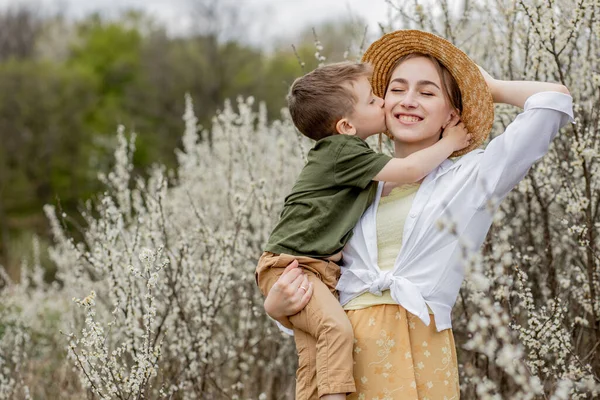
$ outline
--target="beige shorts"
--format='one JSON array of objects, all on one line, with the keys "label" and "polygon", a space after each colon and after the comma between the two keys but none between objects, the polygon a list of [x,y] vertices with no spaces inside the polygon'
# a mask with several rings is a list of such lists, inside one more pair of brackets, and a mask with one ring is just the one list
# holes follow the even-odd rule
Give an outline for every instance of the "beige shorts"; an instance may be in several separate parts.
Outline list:
[{"label": "beige shorts", "polygon": [[261,292],[266,296],[285,269],[294,259],[298,260],[300,267],[304,269],[309,281],[313,284],[313,294],[305,309],[288,318],[293,326],[299,361],[296,379],[296,400],[317,399],[325,394],[350,393],[356,391],[353,376],[353,347],[354,339],[350,322],[340,304],[335,288],[340,275],[340,268],[334,261],[266,252],[260,258],[256,271],[256,279]]}]

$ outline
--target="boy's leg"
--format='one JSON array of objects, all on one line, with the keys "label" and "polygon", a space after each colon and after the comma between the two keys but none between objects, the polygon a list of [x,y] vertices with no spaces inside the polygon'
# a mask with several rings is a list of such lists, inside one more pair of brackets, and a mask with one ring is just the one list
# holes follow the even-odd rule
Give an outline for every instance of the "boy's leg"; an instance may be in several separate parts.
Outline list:
[{"label": "boy's leg", "polygon": [[[303,333],[297,331],[304,331],[316,339],[315,360],[316,371],[311,370],[312,359],[309,355],[309,368],[299,368],[298,382],[311,382],[300,375],[305,371],[311,374],[316,374],[316,378],[319,397],[330,394],[355,392],[355,388],[353,376],[353,336],[352,327],[338,300],[331,292],[327,285],[322,282],[313,272],[306,270],[306,274],[309,280],[313,285],[313,294],[307,306],[297,314],[289,317],[290,321],[294,327],[295,335]],[[312,391],[307,387],[307,392]],[[304,399],[297,396],[298,400]]]},{"label": "boy's leg", "polygon": [[298,369],[296,375],[296,391],[295,400],[305,399],[310,400],[346,400],[346,393],[340,394],[326,395],[320,398],[318,396],[316,372],[316,339],[308,333],[296,329],[295,334],[296,346],[299,358]]},{"label": "boy's leg", "polygon": [[316,367],[316,339],[309,334],[296,328],[294,335],[298,357],[298,368],[296,374],[295,400],[316,400],[319,398],[317,390]]},{"label": "boy's leg", "polygon": [[277,281],[284,271],[285,267],[278,267],[279,260],[279,256],[268,252],[264,252],[259,259],[255,274],[255,280],[262,294],[266,296],[276,281]]},{"label": "boy's leg", "polygon": [[[298,368],[296,374],[296,400],[318,400],[316,373],[316,339],[305,331],[294,329],[294,338],[298,355]],[[283,258],[277,255],[265,251],[259,260],[256,272],[256,281],[262,293],[266,296],[293,258],[287,256]]]},{"label": "boy's leg", "polygon": [[[355,392],[353,376],[353,338],[352,327],[337,298],[333,295],[339,274],[339,268],[336,264],[304,257],[295,257],[287,255],[276,255],[265,251],[259,261],[256,273],[257,282],[262,293],[266,295],[285,268],[294,259],[298,259],[313,287],[313,295],[307,306],[289,319],[295,328],[295,336],[299,359],[299,367],[297,372],[296,400],[310,400],[317,399],[317,385],[319,397],[329,394]],[[321,275],[326,285],[316,274]]]}]

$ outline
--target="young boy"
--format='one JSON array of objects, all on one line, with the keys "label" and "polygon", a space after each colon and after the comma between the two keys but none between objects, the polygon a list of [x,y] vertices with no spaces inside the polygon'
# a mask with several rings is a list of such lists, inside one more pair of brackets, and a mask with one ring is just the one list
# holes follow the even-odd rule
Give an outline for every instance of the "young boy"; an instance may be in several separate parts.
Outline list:
[{"label": "young boy", "polygon": [[376,180],[409,183],[418,182],[454,152],[467,146],[470,138],[463,127],[455,126],[445,129],[443,138],[434,145],[402,159],[392,157],[372,151],[364,140],[368,137],[386,130],[383,99],[373,95],[370,83],[371,69],[368,64],[345,62],[320,67],[298,79],[293,83],[287,98],[292,119],[300,132],[316,141],[314,147],[309,151],[306,163],[284,205],[280,220],[272,233],[257,266],[256,277],[261,291],[265,296],[290,262],[296,258],[313,286],[313,294],[307,306],[297,314],[279,322],[293,330],[299,355],[296,388],[296,400],[305,400],[311,395],[307,393],[308,382],[316,377],[319,397],[328,400],[346,399],[346,394],[355,391],[353,376],[353,337],[351,325],[338,301],[335,289],[341,271],[337,263],[341,258],[341,250],[349,239],[355,225],[374,199],[377,187]]}]

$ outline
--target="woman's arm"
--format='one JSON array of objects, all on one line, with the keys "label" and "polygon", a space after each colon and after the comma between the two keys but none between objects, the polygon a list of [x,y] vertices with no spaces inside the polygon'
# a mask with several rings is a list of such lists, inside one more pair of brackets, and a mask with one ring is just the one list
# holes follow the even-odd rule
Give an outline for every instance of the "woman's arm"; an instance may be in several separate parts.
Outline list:
[{"label": "woman's arm", "polygon": [[569,90],[564,85],[555,83],[530,81],[507,81],[495,79],[481,67],[478,68],[484,77],[491,91],[494,102],[508,104],[523,108],[527,99],[531,96],[537,93],[549,91],[554,91],[570,95]]},{"label": "woman's arm", "polygon": [[[264,303],[264,307],[267,314],[285,327],[291,329],[292,327],[288,319],[288,316],[296,314],[304,308],[312,296],[313,290],[312,282],[309,284],[308,279],[301,268],[298,268],[298,262],[295,260],[287,266],[282,274],[272,287],[267,296]],[[306,291],[302,288],[307,288]]]},{"label": "woman's arm", "polygon": [[478,190],[482,190],[480,207],[487,199],[501,200],[523,179],[533,164],[547,153],[551,143],[561,127],[573,119],[572,99],[566,87],[555,83],[537,82],[503,81],[494,79],[481,69],[495,101],[523,107],[524,111],[507,127],[504,133],[492,139],[483,152],[474,154],[478,164],[477,173]]}]

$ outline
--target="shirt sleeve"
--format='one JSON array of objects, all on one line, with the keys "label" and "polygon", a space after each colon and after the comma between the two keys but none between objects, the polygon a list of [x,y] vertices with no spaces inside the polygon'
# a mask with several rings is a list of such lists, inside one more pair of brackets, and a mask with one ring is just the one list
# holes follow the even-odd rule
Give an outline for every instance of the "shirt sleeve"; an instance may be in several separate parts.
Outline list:
[{"label": "shirt sleeve", "polygon": [[364,189],[391,159],[392,157],[373,151],[363,140],[349,140],[344,143],[337,152],[334,161],[334,179],[336,184],[342,186],[356,186]]},{"label": "shirt sleeve", "polygon": [[551,142],[557,134],[560,128],[573,119],[572,96],[557,92],[543,92],[532,95],[528,98],[524,106],[524,110],[507,128],[505,132],[491,141],[483,152],[480,161],[478,177],[478,182],[485,192],[485,199],[492,197],[501,199],[523,179],[533,164],[547,153]]},{"label": "shirt sleeve", "polygon": [[294,336],[294,334],[293,330],[288,328],[284,326],[279,322],[275,320],[272,321],[274,321],[281,332],[290,336]]}]

